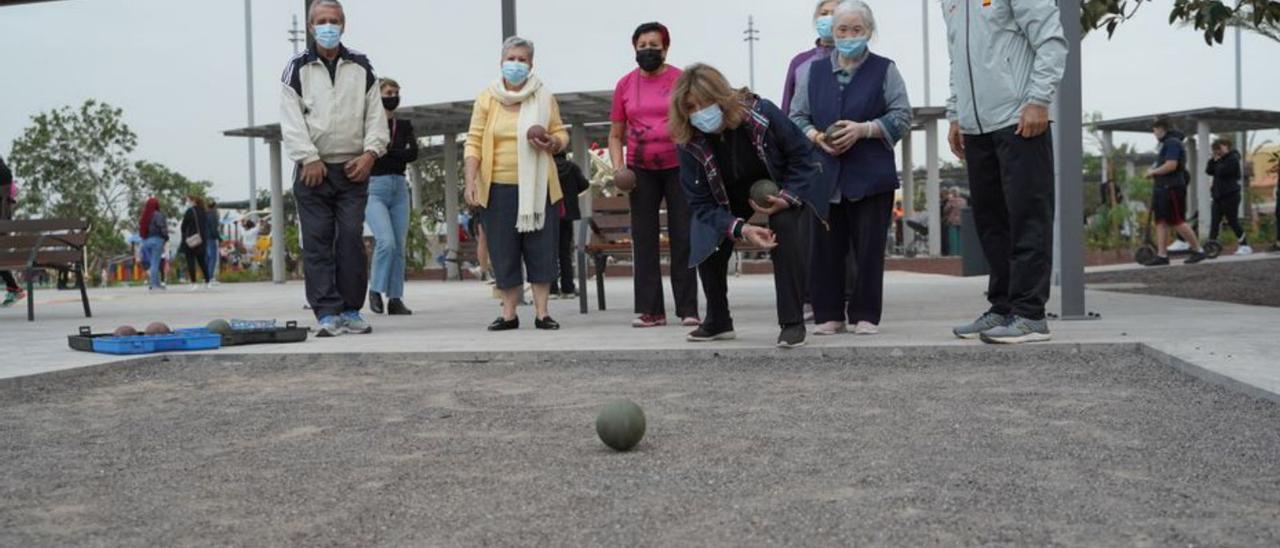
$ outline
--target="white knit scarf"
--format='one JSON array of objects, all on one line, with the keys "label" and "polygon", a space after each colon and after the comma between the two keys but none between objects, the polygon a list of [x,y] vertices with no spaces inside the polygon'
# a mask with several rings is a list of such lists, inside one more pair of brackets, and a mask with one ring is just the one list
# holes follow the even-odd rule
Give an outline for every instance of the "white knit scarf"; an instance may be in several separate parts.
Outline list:
[{"label": "white knit scarf", "polygon": [[525,233],[541,230],[544,226],[548,191],[548,182],[551,159],[549,154],[532,146],[527,139],[528,130],[535,125],[549,126],[552,94],[544,88],[538,77],[531,75],[519,91],[508,91],[500,78],[491,85],[490,90],[499,103],[509,106],[519,103],[520,109],[517,125],[518,173],[518,213],[516,227],[518,232]]}]

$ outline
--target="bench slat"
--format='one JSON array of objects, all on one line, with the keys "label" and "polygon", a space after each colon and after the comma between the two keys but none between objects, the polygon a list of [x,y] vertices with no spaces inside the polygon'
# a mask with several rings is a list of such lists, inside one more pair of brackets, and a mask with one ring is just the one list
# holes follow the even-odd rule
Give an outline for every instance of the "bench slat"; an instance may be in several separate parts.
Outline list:
[{"label": "bench slat", "polygon": [[[41,244],[41,248],[56,248],[69,246],[82,247],[87,243],[89,233],[81,232],[55,234],[44,236],[44,240]],[[0,250],[14,250],[29,249],[35,246],[42,236],[37,234],[12,235],[10,236],[0,235]]]},{"label": "bench slat", "polygon": [[8,220],[0,221],[0,232],[7,233],[39,233],[59,231],[77,231],[88,230],[88,221],[73,219],[38,219],[36,220]]},{"label": "bench slat", "polygon": [[[84,257],[81,251],[61,250],[59,251],[42,251],[36,254],[36,266],[62,266],[82,263]],[[8,268],[26,267],[30,252],[0,251],[0,267]]]}]

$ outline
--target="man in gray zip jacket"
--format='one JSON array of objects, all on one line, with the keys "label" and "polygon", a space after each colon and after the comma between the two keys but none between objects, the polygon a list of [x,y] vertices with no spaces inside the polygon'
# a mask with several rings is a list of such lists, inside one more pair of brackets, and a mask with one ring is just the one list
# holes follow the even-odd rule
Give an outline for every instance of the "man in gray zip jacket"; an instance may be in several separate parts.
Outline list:
[{"label": "man in gray zip jacket", "polygon": [[955,328],[953,333],[961,338],[1011,344],[1050,340],[1044,309],[1050,290],[1053,235],[1054,191],[1053,150],[1049,111],[1065,69],[1068,49],[1056,0],[942,0],[948,40],[951,94],[946,106],[950,127],[948,141],[953,152],[966,162],[976,229],[991,271],[988,290],[989,310],[973,323]]}]

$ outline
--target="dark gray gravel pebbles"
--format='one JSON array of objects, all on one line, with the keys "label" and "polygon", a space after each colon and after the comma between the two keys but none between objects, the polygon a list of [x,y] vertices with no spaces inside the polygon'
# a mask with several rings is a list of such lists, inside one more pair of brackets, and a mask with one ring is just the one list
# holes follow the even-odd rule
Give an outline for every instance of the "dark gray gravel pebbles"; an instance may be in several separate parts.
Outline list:
[{"label": "dark gray gravel pebbles", "polygon": [[[1280,533],[1280,406],[1221,389],[1153,362],[1134,345],[1084,348],[1066,345],[1018,349],[974,348],[711,354],[673,353],[456,361],[419,357],[254,356],[159,359],[0,383],[0,546],[135,545],[1105,545],[1279,545]],[[622,397],[644,406],[649,433],[634,453],[614,453],[596,440],[593,421],[600,405]]]}]

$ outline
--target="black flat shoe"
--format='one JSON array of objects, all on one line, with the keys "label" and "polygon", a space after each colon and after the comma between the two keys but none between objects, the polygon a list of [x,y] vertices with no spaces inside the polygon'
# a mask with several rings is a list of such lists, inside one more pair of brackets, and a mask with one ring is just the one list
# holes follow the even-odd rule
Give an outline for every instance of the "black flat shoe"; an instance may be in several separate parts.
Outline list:
[{"label": "black flat shoe", "polygon": [[411,315],[413,314],[412,310],[408,309],[401,299],[393,298],[388,300],[387,305],[388,315]]},{"label": "black flat shoe", "polygon": [[560,324],[548,316],[548,317],[535,320],[535,327],[540,330],[560,330]]},{"label": "black flat shoe", "polygon": [[376,292],[370,291],[368,299],[370,311],[376,314],[382,314],[385,312],[383,301],[380,294]]},{"label": "black flat shoe", "polygon": [[517,317],[510,320],[506,320],[500,316],[494,322],[489,325],[487,329],[494,332],[501,331],[514,330],[519,329],[519,318]]}]

